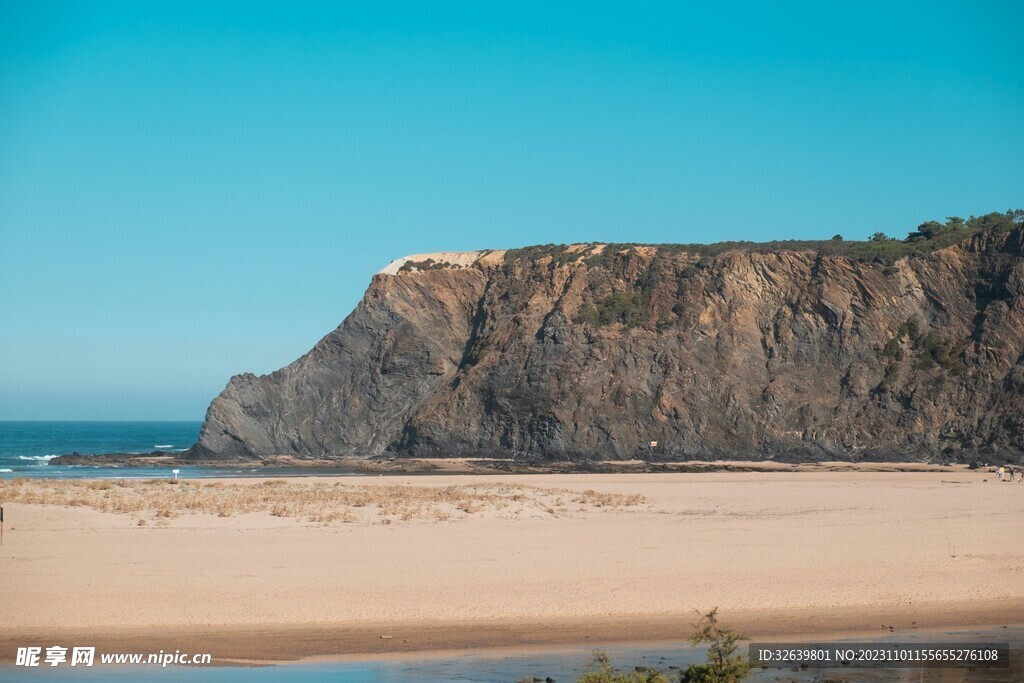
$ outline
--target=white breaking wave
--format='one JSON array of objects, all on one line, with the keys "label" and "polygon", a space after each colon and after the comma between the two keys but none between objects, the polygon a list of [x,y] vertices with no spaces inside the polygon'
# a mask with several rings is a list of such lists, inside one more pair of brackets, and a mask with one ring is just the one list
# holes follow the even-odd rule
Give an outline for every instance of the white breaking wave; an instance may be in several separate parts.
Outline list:
[{"label": "white breaking wave", "polygon": [[13,472],[13,470],[8,468],[0,468],[0,473],[9,473]]},{"label": "white breaking wave", "polygon": [[172,448],[174,444],[166,444],[164,445],[156,445],[153,447],[159,449],[166,448]]},{"label": "white breaking wave", "polygon": [[55,455],[31,456],[18,456],[18,459],[22,460],[31,461],[48,461],[59,456]]}]

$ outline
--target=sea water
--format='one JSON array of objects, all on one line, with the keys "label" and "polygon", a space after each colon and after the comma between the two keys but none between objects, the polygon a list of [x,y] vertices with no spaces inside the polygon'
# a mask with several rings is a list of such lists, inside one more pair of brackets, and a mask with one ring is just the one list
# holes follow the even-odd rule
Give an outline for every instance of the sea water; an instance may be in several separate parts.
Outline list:
[{"label": "sea water", "polygon": [[[202,423],[198,421],[0,421],[0,479],[20,477],[77,478],[160,478],[173,476],[170,466],[158,467],[68,466],[51,465],[49,461],[59,455],[75,452],[85,455],[104,453],[121,453],[144,454],[156,451],[181,454],[197,442]],[[264,468],[227,467],[178,467],[180,478],[275,476],[292,476],[321,474],[350,475],[358,474],[347,468],[276,468],[271,474]]]},{"label": "sea water", "polygon": [[96,422],[74,421],[0,421],[0,477],[86,476],[99,474],[91,468],[49,466],[49,461],[58,455],[74,452],[85,454],[110,453],[149,453],[153,451],[184,452],[197,441],[202,422],[197,421],[179,422],[156,422],[112,421]]}]

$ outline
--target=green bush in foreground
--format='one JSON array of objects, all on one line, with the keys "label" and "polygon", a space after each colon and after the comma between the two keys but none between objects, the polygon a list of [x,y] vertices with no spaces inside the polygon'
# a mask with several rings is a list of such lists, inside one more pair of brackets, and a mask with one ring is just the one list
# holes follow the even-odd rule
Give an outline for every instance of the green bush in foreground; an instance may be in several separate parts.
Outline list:
[{"label": "green bush in foreground", "polygon": [[717,608],[702,616],[690,641],[695,645],[709,643],[708,663],[691,665],[681,674],[680,683],[737,683],[749,673],[749,664],[746,657],[735,654],[738,647],[737,643],[744,637],[731,629],[720,626],[717,621]]},{"label": "green bush in foreground", "polygon": [[671,683],[663,673],[652,669],[627,673],[616,672],[611,661],[606,652],[602,650],[594,650],[592,660],[582,675],[577,679],[578,683]]},{"label": "green bush in foreground", "polygon": [[[678,679],[679,683],[737,683],[748,675],[750,668],[746,657],[736,654],[738,642],[745,637],[733,630],[720,625],[717,620],[717,607],[708,613],[701,616],[689,641],[695,645],[708,644],[707,662],[691,665],[681,672]],[[667,675],[655,669],[645,669],[632,672],[618,672],[604,650],[594,650],[592,659],[576,683],[671,683]]]}]

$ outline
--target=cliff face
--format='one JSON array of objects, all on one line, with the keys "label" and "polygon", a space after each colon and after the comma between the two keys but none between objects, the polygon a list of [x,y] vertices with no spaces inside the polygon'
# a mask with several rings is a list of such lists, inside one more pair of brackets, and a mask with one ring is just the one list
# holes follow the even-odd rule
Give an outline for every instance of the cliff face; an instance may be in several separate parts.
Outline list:
[{"label": "cliff face", "polygon": [[946,248],[887,264],[797,251],[733,251],[709,258],[671,248],[638,247],[615,252],[603,246],[579,245],[562,250],[428,255],[403,258],[375,276],[364,298],[346,320],[298,361],[268,376],[240,375],[212,402],[193,457],[252,457],[275,454],[326,457],[367,456],[384,453],[415,456],[517,456],[523,458],[612,458],[781,457],[795,459],[1022,459],[1024,447],[1024,229],[982,234]]}]

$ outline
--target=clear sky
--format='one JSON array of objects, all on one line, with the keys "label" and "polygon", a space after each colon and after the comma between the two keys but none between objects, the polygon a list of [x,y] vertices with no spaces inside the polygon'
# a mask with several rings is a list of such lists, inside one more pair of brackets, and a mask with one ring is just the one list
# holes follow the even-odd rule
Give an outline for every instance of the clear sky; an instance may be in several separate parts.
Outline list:
[{"label": "clear sky", "polygon": [[692,242],[737,239],[864,237],[877,230],[902,235],[922,221],[1024,206],[1024,11],[1019,1],[603,3],[171,2],[51,2],[0,1],[0,419],[201,419],[209,401],[235,372],[268,372],[294,360],[346,317],[379,267],[406,253],[590,241]]}]

